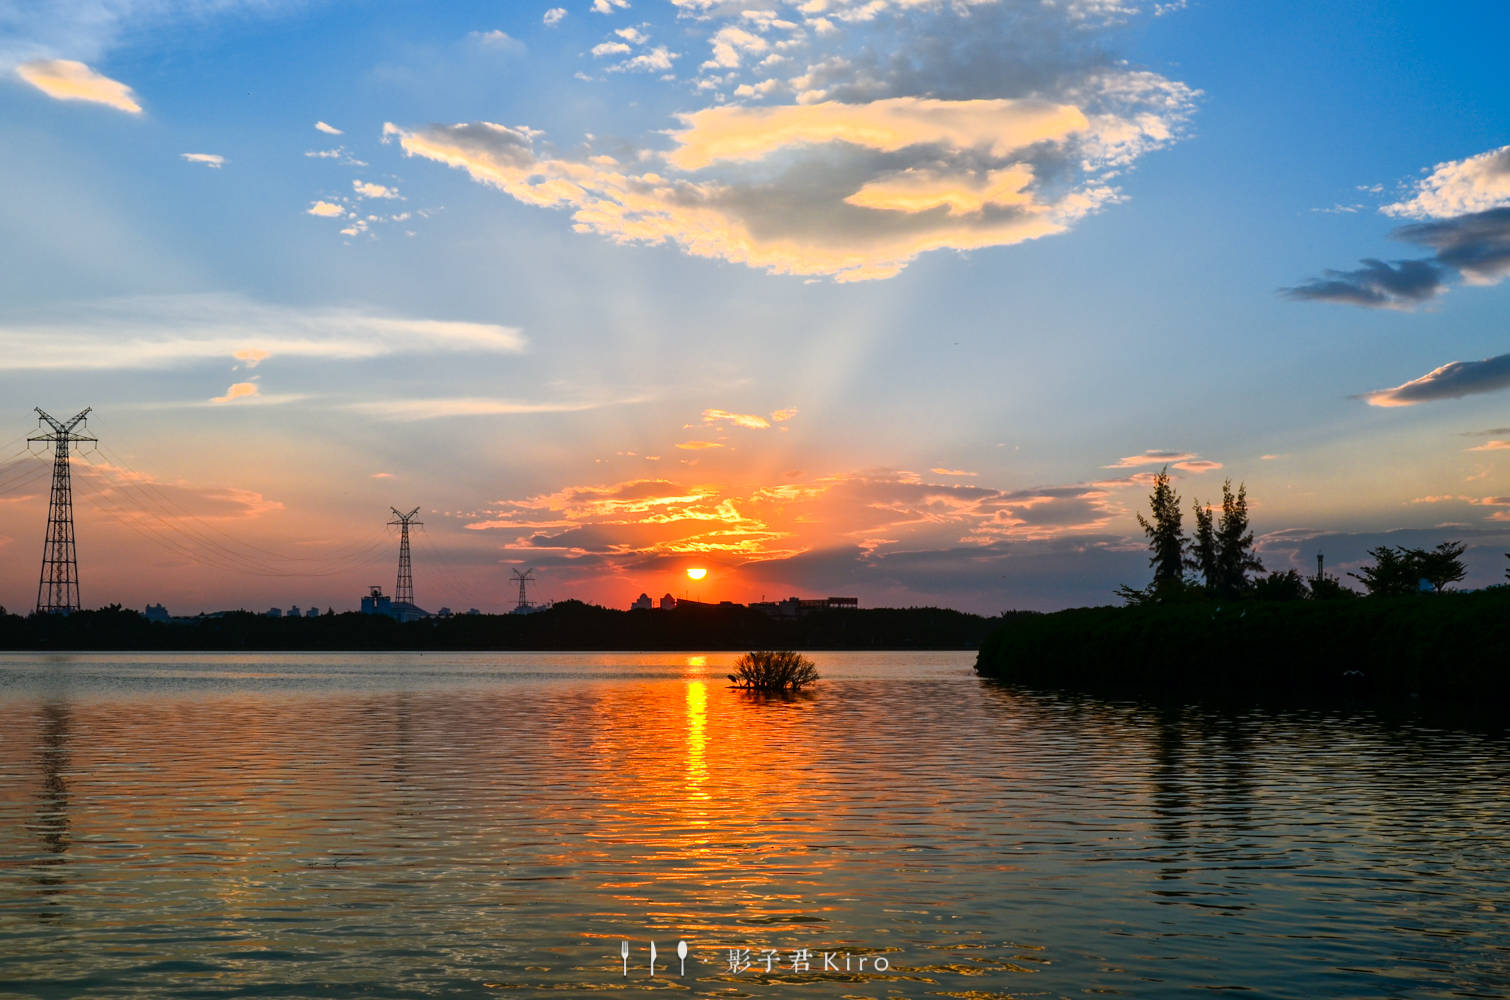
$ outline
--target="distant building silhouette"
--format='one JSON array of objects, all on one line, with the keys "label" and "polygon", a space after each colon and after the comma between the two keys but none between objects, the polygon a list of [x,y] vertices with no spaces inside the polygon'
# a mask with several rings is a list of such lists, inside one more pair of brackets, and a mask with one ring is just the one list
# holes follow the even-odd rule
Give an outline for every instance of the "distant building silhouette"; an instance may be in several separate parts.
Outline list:
[{"label": "distant building silhouette", "polygon": [[852,610],[858,608],[858,598],[833,596],[816,599],[804,599],[794,596],[781,601],[757,602],[749,606],[774,617],[795,618],[820,610]]},{"label": "distant building silhouette", "polygon": [[160,604],[148,604],[145,609],[144,616],[148,621],[165,623],[170,620],[170,616],[164,605]]},{"label": "distant building silhouette", "polygon": [[647,593],[642,592],[636,600],[630,605],[630,610],[652,610],[654,607],[654,603]]},{"label": "distant building silhouette", "polygon": [[659,600],[659,608],[662,610],[670,610],[675,608],[677,603],[676,599],[668,592]]},{"label": "distant building silhouette", "polygon": [[383,593],[380,586],[374,585],[369,588],[369,593],[361,598],[361,613],[369,615],[381,615],[392,618],[401,623],[430,617],[429,613],[409,602],[396,602]]}]

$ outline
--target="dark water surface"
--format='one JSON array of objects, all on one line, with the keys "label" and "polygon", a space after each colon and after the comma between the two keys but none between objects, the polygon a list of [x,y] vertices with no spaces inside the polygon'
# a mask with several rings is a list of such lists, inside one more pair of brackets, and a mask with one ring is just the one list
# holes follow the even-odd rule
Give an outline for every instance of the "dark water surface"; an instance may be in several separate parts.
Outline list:
[{"label": "dark water surface", "polygon": [[563,996],[653,990],[734,997],[1156,997],[1229,990],[1262,997],[1503,997],[1510,994],[1510,743],[1504,735],[1315,712],[1175,710],[1007,691],[974,677],[969,654],[816,653],[824,680],[811,698],[763,703],[725,687],[730,654],[402,654],[0,655],[0,995],[62,997],[408,997]]}]

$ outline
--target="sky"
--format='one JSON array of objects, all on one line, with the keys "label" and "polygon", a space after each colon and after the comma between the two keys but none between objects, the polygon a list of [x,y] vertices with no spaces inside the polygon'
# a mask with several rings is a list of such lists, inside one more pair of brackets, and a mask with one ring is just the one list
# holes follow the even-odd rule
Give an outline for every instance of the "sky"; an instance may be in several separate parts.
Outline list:
[{"label": "sky", "polygon": [[626,606],[642,592],[712,601],[855,595],[864,606],[943,605],[982,613],[1104,604],[1151,575],[1139,524],[1153,473],[1167,467],[1186,510],[1244,484],[1265,568],[1347,573],[1375,546],[1466,542],[1467,587],[1503,581],[1510,531],[1510,91],[1502,82],[1506,4],[1065,0],[595,0],[432,4],[290,0],[0,0],[0,485],[0,605],[19,612],[35,605],[52,465],[34,407],[62,420],[91,407],[71,468],[83,605],[164,603],[173,613],[296,605],[352,610],[371,584],[393,591],[399,540],[390,508],[421,510],[413,541],[415,600],[424,608],[508,610],[518,597],[511,571],[534,569],[530,598]]}]

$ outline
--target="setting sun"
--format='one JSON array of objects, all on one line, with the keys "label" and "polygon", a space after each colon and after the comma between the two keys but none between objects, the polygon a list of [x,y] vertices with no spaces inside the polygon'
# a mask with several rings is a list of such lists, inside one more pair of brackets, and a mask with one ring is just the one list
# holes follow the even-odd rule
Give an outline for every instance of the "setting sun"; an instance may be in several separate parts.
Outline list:
[{"label": "setting sun", "polygon": [[692,580],[702,580],[707,574],[706,568],[688,568],[686,571],[687,576]]}]

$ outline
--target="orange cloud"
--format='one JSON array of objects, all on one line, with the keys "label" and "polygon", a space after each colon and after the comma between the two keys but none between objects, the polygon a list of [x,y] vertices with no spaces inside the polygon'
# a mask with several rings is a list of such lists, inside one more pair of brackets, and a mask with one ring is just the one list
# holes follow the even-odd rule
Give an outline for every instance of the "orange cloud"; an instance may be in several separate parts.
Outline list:
[{"label": "orange cloud", "polygon": [[725,421],[744,428],[753,429],[767,429],[771,426],[770,421],[763,417],[756,415],[736,413],[719,409],[705,409],[702,413],[702,421],[706,424],[716,423]]},{"label": "orange cloud", "polygon": [[717,442],[702,440],[691,440],[678,443],[674,446],[679,449],[688,450],[698,450],[717,449],[725,446]]},{"label": "orange cloud", "polygon": [[1110,469],[1133,468],[1146,465],[1177,463],[1198,459],[1195,453],[1151,450],[1139,455],[1124,457],[1112,464],[1102,467]]},{"label": "orange cloud", "polygon": [[[1193,93],[1162,78],[1109,74],[1093,83],[1109,95],[1158,96],[1158,111],[1088,114],[1076,105],[1035,99],[887,97],[862,103],[820,100],[769,106],[720,105],[682,114],[670,153],[645,155],[645,163],[659,159],[680,176],[626,171],[600,156],[569,159],[536,155],[537,130],[479,122],[408,129],[386,122],[384,138],[398,141],[404,152],[455,167],[529,205],[570,209],[577,231],[596,232],[622,243],[675,243],[692,255],[723,259],[779,274],[829,276],[841,282],[893,277],[923,252],[1009,245],[1054,234],[1121,197],[1107,182],[1142,153],[1173,140]],[[1078,175],[1070,184],[1044,182],[1043,163],[1076,163]],[[771,181],[752,181],[748,165],[781,161]]]},{"label": "orange cloud", "polygon": [[679,146],[667,158],[674,165],[685,170],[698,170],[718,161],[755,161],[792,145],[842,142],[886,152],[923,144],[940,144],[959,149],[983,148],[994,156],[1002,156],[1037,142],[1061,140],[1088,127],[1088,118],[1075,106],[1034,100],[982,99],[957,101],[912,97],[895,97],[858,105],[835,102],[765,107],[720,106],[678,116],[686,128],[672,133]]},{"label": "orange cloud", "polygon": [[825,476],[811,481],[719,486],[650,479],[595,486],[569,487],[551,494],[500,502],[467,528],[506,533],[505,552],[526,560],[547,558],[601,571],[626,570],[692,554],[721,557],[725,566],[771,563],[842,545],[875,559],[889,552],[981,548],[1003,542],[1053,539],[1105,529],[1123,510],[1106,491],[1087,484],[1008,492],[970,484],[933,482],[910,471],[879,470]]},{"label": "orange cloud", "polygon": [[21,79],[51,97],[61,100],[75,100],[101,104],[134,114],[140,113],[142,109],[129,86],[100,74],[81,62],[71,60],[45,59],[26,62],[17,67],[16,72]]},{"label": "orange cloud", "polygon": [[239,399],[246,399],[258,396],[260,391],[258,384],[254,382],[240,382],[231,385],[223,396],[212,398],[211,403],[227,403]]}]

